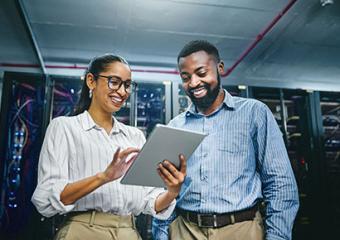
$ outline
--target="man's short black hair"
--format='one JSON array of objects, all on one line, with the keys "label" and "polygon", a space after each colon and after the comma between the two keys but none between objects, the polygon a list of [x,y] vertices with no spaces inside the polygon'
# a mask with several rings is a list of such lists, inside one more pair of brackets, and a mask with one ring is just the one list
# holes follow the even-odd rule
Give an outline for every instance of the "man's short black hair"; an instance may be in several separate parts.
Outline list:
[{"label": "man's short black hair", "polygon": [[203,40],[193,40],[195,41],[191,41],[184,46],[178,55],[177,59],[177,63],[179,63],[179,59],[183,57],[185,57],[193,53],[200,51],[204,51],[208,54],[214,56],[215,59],[218,64],[220,62],[220,58],[219,53],[217,49],[214,45],[207,41]]}]

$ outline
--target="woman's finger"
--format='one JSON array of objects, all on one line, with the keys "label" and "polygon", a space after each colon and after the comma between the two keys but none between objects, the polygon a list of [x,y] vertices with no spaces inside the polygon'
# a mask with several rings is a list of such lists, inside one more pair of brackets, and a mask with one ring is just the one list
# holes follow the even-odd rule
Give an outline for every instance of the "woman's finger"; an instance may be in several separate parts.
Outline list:
[{"label": "woman's finger", "polygon": [[139,153],[134,152],[130,154],[125,158],[125,163],[128,163],[132,161],[132,162],[137,158],[138,154]]},{"label": "woman's finger", "polygon": [[130,147],[126,149],[122,151],[121,151],[120,155],[122,158],[126,158],[129,154],[133,153],[137,153],[141,150],[137,148],[135,148]]},{"label": "woman's finger", "polygon": [[114,154],[113,160],[111,161],[110,165],[112,165],[116,163],[117,161],[118,163],[120,152],[120,148],[119,146]]},{"label": "woman's finger", "polygon": [[125,163],[125,166],[123,168],[123,174],[125,174],[131,166],[134,161],[136,157],[135,157],[131,159],[127,162],[123,162]]}]

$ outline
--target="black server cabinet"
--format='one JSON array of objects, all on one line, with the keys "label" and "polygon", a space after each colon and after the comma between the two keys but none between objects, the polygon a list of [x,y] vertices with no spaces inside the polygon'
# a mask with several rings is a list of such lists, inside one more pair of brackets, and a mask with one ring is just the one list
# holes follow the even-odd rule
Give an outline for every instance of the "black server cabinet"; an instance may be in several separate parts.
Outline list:
[{"label": "black server cabinet", "polygon": [[79,99],[80,93],[82,86],[82,81],[80,77],[60,76],[51,76],[52,87],[52,95],[51,114],[50,118],[52,119],[59,116],[68,116],[73,115],[76,105]]},{"label": "black server cabinet", "polygon": [[6,239],[44,239],[43,234],[44,228],[39,229],[39,234],[36,225],[40,220],[39,216],[30,200],[36,185],[37,175],[37,167],[40,149],[46,125],[46,111],[48,111],[48,103],[46,100],[46,80],[44,76],[38,74],[18,73],[6,72],[4,76],[1,111],[0,140],[1,194],[0,217],[0,227],[1,235]]},{"label": "black server cabinet", "polygon": [[324,150],[322,162],[324,162],[324,171],[325,169],[324,177],[325,191],[326,195],[323,196],[325,200],[324,210],[326,213],[327,224],[326,226],[329,233],[329,237],[335,236],[339,236],[340,232],[340,93],[336,92],[320,92],[320,104],[319,104],[322,117],[323,137],[322,135],[323,145],[323,150]]},{"label": "black server cabinet", "polygon": [[166,109],[165,98],[166,85],[162,83],[138,82],[136,94],[136,125],[139,129],[143,131],[144,135],[147,137],[157,123],[165,124]]}]

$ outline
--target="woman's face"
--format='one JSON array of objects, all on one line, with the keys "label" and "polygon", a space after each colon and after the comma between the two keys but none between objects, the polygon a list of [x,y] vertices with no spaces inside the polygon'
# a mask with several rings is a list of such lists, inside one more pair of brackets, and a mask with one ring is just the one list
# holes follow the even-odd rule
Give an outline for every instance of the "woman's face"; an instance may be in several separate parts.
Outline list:
[{"label": "woman's face", "polygon": [[109,81],[107,77],[112,76],[116,81],[120,80],[124,82],[127,81],[131,81],[131,71],[128,65],[120,62],[114,62],[109,64],[105,70],[105,71],[99,73],[96,81],[92,81],[88,75],[88,84],[90,89],[93,89],[93,94],[92,98],[91,107],[95,107],[107,112],[111,113],[119,111],[122,106],[130,95],[126,92],[124,84],[121,84],[120,88],[116,90],[109,89],[108,82]]}]

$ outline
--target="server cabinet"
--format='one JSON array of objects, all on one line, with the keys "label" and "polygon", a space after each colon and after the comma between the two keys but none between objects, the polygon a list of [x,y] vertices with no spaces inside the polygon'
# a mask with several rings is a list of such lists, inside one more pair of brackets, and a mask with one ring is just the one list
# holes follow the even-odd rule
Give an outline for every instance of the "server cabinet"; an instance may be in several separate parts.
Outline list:
[{"label": "server cabinet", "polygon": [[[1,112],[1,123],[0,127],[1,135],[0,149],[1,181],[1,194],[0,223],[1,235],[6,239],[44,239],[43,234],[39,235],[38,231],[34,226],[39,220],[39,216],[30,200],[36,185],[37,175],[37,169],[39,154],[44,133],[44,119],[46,107],[46,88],[45,79],[42,75],[34,74],[22,74],[6,72],[4,77],[2,101]],[[41,234],[44,228],[40,229]]]},{"label": "server cabinet", "polygon": [[323,137],[322,135],[324,152],[322,161],[324,162],[325,168],[325,188],[326,195],[324,196],[325,200],[325,207],[324,211],[326,212],[327,225],[329,237],[340,235],[340,160],[340,93],[336,92],[320,92],[320,104],[319,104],[322,117]]},{"label": "server cabinet", "polygon": [[1,106],[2,92],[3,84],[3,80],[4,79],[0,78],[0,106]]},{"label": "server cabinet", "polygon": [[142,130],[146,137],[147,137],[157,123],[164,124],[170,120],[171,114],[171,82],[150,82],[145,81],[141,82],[138,82],[137,90],[135,94],[135,112],[133,121],[135,126]]},{"label": "server cabinet", "polygon": [[53,86],[52,90],[52,94],[51,115],[51,119],[60,116],[69,116],[73,114],[75,106],[79,99],[80,93],[82,86],[82,81],[80,77],[55,76],[51,76]]}]

